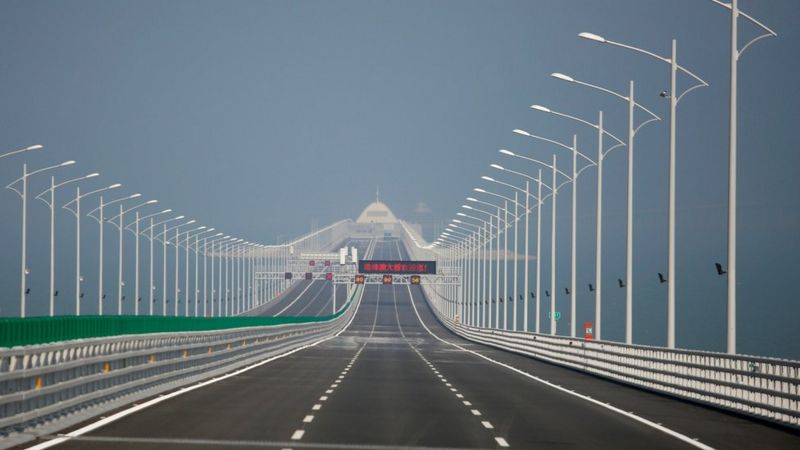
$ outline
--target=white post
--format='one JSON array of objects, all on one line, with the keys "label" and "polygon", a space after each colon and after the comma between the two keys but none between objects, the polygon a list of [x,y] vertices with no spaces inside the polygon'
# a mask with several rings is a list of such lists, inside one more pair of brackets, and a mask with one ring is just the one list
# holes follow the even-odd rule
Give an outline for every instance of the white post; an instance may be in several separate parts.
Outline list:
[{"label": "white post", "polygon": [[[738,0],[731,0],[730,6],[731,10],[731,35],[730,58],[730,97],[729,138],[730,142],[729,153],[729,186],[728,199],[729,203],[728,218],[728,237],[727,248],[728,252],[727,283],[727,353],[736,355],[736,272],[737,230],[736,226],[737,212],[737,112],[738,105],[737,94],[738,52]],[[675,276],[670,274],[670,280]]]},{"label": "white post", "polygon": [[556,277],[557,273],[556,260],[556,239],[557,231],[556,227],[557,185],[556,173],[557,169],[557,158],[555,154],[553,155],[552,174],[552,202],[551,225],[551,282],[550,334],[555,335],[557,331],[557,326],[555,314],[556,302]]},{"label": "white post", "polygon": [[635,130],[634,125],[634,111],[635,106],[634,89],[634,82],[632,79],[629,84],[628,107],[628,159],[627,202],[627,220],[626,253],[626,303],[625,334],[626,344],[632,345],[633,319],[632,315],[633,301],[633,197],[634,137]]},{"label": "white post", "polygon": [[504,238],[504,267],[503,271],[504,277],[503,302],[504,305],[503,310],[503,329],[508,330],[508,291],[508,201],[504,201],[504,206],[505,222],[506,232]]},{"label": "white post", "polygon": [[676,40],[672,39],[672,45],[670,95],[669,175],[668,240],[668,279],[667,344],[668,348],[675,348],[675,281],[676,277],[675,268],[675,193],[676,141],[676,117],[677,95],[676,89],[677,67],[677,59]]},{"label": "white post", "polygon": [[167,228],[166,223],[163,227],[162,250],[162,317],[167,315],[167,257]]},{"label": "white post", "polygon": [[541,169],[539,169],[537,179],[537,223],[536,266],[535,319],[535,332],[540,333],[540,322],[541,278],[541,209],[543,205],[542,196],[542,192]]},{"label": "white post", "polygon": [[194,267],[195,271],[194,276],[194,316],[197,317],[198,315],[199,287],[198,278],[198,269],[199,260],[198,262],[199,250],[199,234],[195,236],[195,250]]},{"label": "white post", "polygon": [[525,184],[525,248],[524,271],[524,281],[523,296],[524,308],[523,312],[524,316],[523,325],[523,329],[526,333],[528,330],[529,314],[529,301],[528,297],[529,287],[529,229],[530,204],[529,200],[530,196],[530,181],[526,179]]},{"label": "white post", "polygon": [[76,189],[76,262],[75,294],[76,316],[80,316],[80,288],[81,284],[80,265],[80,193],[80,189],[79,185]]},{"label": "white post", "polygon": [[572,174],[572,217],[571,240],[571,281],[570,290],[571,302],[571,317],[570,336],[576,338],[577,292],[576,268],[577,262],[576,256],[577,248],[576,236],[577,234],[577,183],[578,179],[577,168],[577,135],[573,135],[573,141],[572,146],[573,156],[572,165],[573,169]]},{"label": "white post", "polygon": [[[138,211],[135,211],[135,218],[134,228],[135,236],[135,274],[134,297],[134,315],[139,316],[140,291],[139,268],[139,222],[140,216]],[[122,222],[119,223],[122,225]]]},{"label": "white post", "polygon": [[104,215],[103,211],[104,207],[102,195],[100,196],[99,213],[99,246],[98,283],[98,313],[101,317],[103,314],[103,227]]},{"label": "white post", "polygon": [[514,192],[514,245],[513,280],[512,299],[513,297],[512,310],[512,315],[513,323],[512,327],[513,331],[517,331],[517,304],[519,303],[518,296],[518,234],[519,214],[518,207],[519,203],[518,198],[518,192],[516,189]]},{"label": "white post", "polygon": [[597,188],[597,207],[596,230],[596,265],[595,288],[595,322],[594,326],[595,336],[596,340],[601,340],[601,320],[602,298],[602,218],[603,164],[603,112],[600,110],[598,122],[598,152],[597,165],[598,169]]},{"label": "white post", "polygon": [[123,211],[123,206],[124,205],[120,204],[119,227],[119,241],[118,245],[119,249],[118,256],[118,315],[122,315],[122,298],[123,278],[122,274],[123,268],[123,218],[124,220]]},{"label": "white post", "polygon": [[[174,272],[175,276],[174,285],[174,304],[173,309],[174,311],[173,316],[178,317],[178,307],[180,290],[179,289],[179,232],[180,227],[175,227],[175,257]],[[165,239],[167,238],[165,235]]]},{"label": "white post", "polygon": [[498,232],[496,245],[497,249],[495,257],[496,261],[495,268],[495,299],[496,303],[495,310],[495,328],[500,329],[500,255],[500,235],[505,233],[506,224],[504,221],[502,231],[500,227],[501,219],[501,208],[497,206],[497,222]]},{"label": "white post", "polygon": [[149,241],[149,286],[148,307],[149,315],[152,316],[153,315],[154,293],[154,274],[153,270],[154,250],[153,234],[154,230],[154,221],[151,217],[149,232],[150,230]]},{"label": "white post", "polygon": [[49,315],[54,317],[55,288],[54,285],[54,242],[55,200],[55,181],[54,176],[51,176],[50,199],[50,259],[49,288]]},{"label": "white post", "polygon": [[21,243],[22,247],[21,254],[21,272],[20,295],[20,318],[26,318],[26,294],[27,260],[26,256],[27,238],[27,179],[28,175],[27,168],[27,163],[23,163],[22,190],[22,222]]}]

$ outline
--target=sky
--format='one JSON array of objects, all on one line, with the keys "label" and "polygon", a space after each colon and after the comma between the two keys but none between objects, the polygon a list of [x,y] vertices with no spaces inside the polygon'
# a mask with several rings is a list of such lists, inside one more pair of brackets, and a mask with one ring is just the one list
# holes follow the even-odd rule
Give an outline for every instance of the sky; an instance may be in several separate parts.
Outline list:
[{"label": "sky", "polygon": [[[45,151],[0,159],[0,181],[19,178],[24,161],[33,169],[73,159],[78,164],[52,172],[58,181],[96,171],[102,175],[81,185],[88,189],[122,182],[116,196],[138,192],[165,207],[248,241],[275,243],[343,218],[355,218],[380,188],[381,198],[399,217],[423,224],[428,238],[454,215],[474,187],[490,188],[479,177],[485,174],[517,184],[521,179],[489,169],[491,162],[533,174],[537,166],[498,154],[501,147],[544,160],[557,153],[559,166],[569,170],[568,153],[511,133],[515,127],[566,142],[576,133],[580,151],[594,156],[597,140],[591,128],[528,108],[534,102],[594,122],[602,109],[608,131],[625,138],[626,104],[610,96],[549,77],[555,71],[623,93],[635,79],[638,101],[664,119],[639,131],[635,149],[635,342],[656,345],[664,344],[666,290],[655,274],[666,271],[668,102],[657,94],[669,88],[669,66],[654,59],[576,37],[584,30],[668,56],[672,38],[677,40],[678,62],[710,83],[680,99],[677,120],[677,314],[679,347],[723,351],[726,283],[714,270],[714,262],[726,263],[729,55],[729,13],[709,0],[356,1],[4,1],[0,3],[0,153],[33,144],[45,144]],[[748,48],[739,63],[739,347],[741,353],[800,358],[795,322],[800,315],[800,288],[797,284],[800,218],[800,154],[793,131],[800,118],[797,76],[800,65],[800,3],[793,0],[740,0],[740,7],[779,33]],[[614,284],[625,272],[626,151],[618,148],[605,159],[603,237],[605,338],[623,339],[624,291]],[[0,315],[19,315],[20,198],[7,189],[1,196]],[[595,171],[589,168],[578,181],[578,321],[591,320],[592,300],[584,284],[594,279]],[[29,202],[30,311],[46,314],[49,209],[37,199]],[[71,293],[74,252],[74,218],[62,209],[56,215],[57,287]],[[557,284],[569,283],[570,185],[557,203]],[[97,224],[86,218],[83,228],[85,278],[96,277]],[[39,175],[30,180],[31,197],[45,189],[50,177]],[[741,41],[757,36],[755,27],[741,21]],[[115,258],[113,227],[107,227],[108,260]],[[73,189],[59,189],[57,204],[67,203]],[[559,309],[568,308],[568,298],[559,297]],[[691,80],[680,78],[679,89],[687,89]],[[543,228],[543,242],[549,243],[550,227]],[[69,312],[66,296],[57,311]],[[543,223],[549,224],[549,208],[544,208]],[[549,264],[543,264],[543,277],[549,279]]]}]

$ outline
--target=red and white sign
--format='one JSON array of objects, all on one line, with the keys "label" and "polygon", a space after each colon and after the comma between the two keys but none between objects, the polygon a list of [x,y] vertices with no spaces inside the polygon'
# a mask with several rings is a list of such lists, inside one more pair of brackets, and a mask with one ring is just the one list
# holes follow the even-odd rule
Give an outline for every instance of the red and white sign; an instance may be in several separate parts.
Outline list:
[{"label": "red and white sign", "polygon": [[588,340],[592,340],[593,338],[593,323],[591,322],[586,322],[583,324],[584,328],[584,339]]}]

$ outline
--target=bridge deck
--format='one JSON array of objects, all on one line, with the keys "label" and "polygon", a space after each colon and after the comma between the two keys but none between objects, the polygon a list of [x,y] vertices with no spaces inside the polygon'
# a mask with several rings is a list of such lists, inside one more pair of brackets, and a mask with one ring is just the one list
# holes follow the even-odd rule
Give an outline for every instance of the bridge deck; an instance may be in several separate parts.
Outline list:
[{"label": "bridge deck", "polygon": [[[800,437],[795,433],[700,406],[645,392],[577,372],[465,341],[449,332],[436,321],[418,286],[367,285],[353,321],[340,336],[246,372],[144,409],[60,446],[69,449],[118,448],[266,448],[500,448],[602,448],[625,449],[721,448],[800,448]],[[653,426],[531,378],[536,377],[581,393],[662,426]],[[395,258],[405,253],[396,241],[382,241],[376,246],[374,258]],[[308,304],[320,305],[319,297]]]}]

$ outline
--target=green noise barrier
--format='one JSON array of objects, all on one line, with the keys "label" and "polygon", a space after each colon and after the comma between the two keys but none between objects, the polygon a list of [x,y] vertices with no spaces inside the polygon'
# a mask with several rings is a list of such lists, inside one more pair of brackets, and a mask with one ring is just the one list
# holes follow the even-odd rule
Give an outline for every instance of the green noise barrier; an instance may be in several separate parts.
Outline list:
[{"label": "green noise barrier", "polygon": [[157,333],[214,331],[238,328],[322,322],[337,318],[348,309],[358,289],[354,289],[346,305],[340,309],[337,313],[325,316],[287,316],[265,317],[242,316],[232,317],[180,317],[158,316],[69,316],[14,318],[0,318],[0,348],[5,348],[58,342],[81,339],[126,335]]}]

